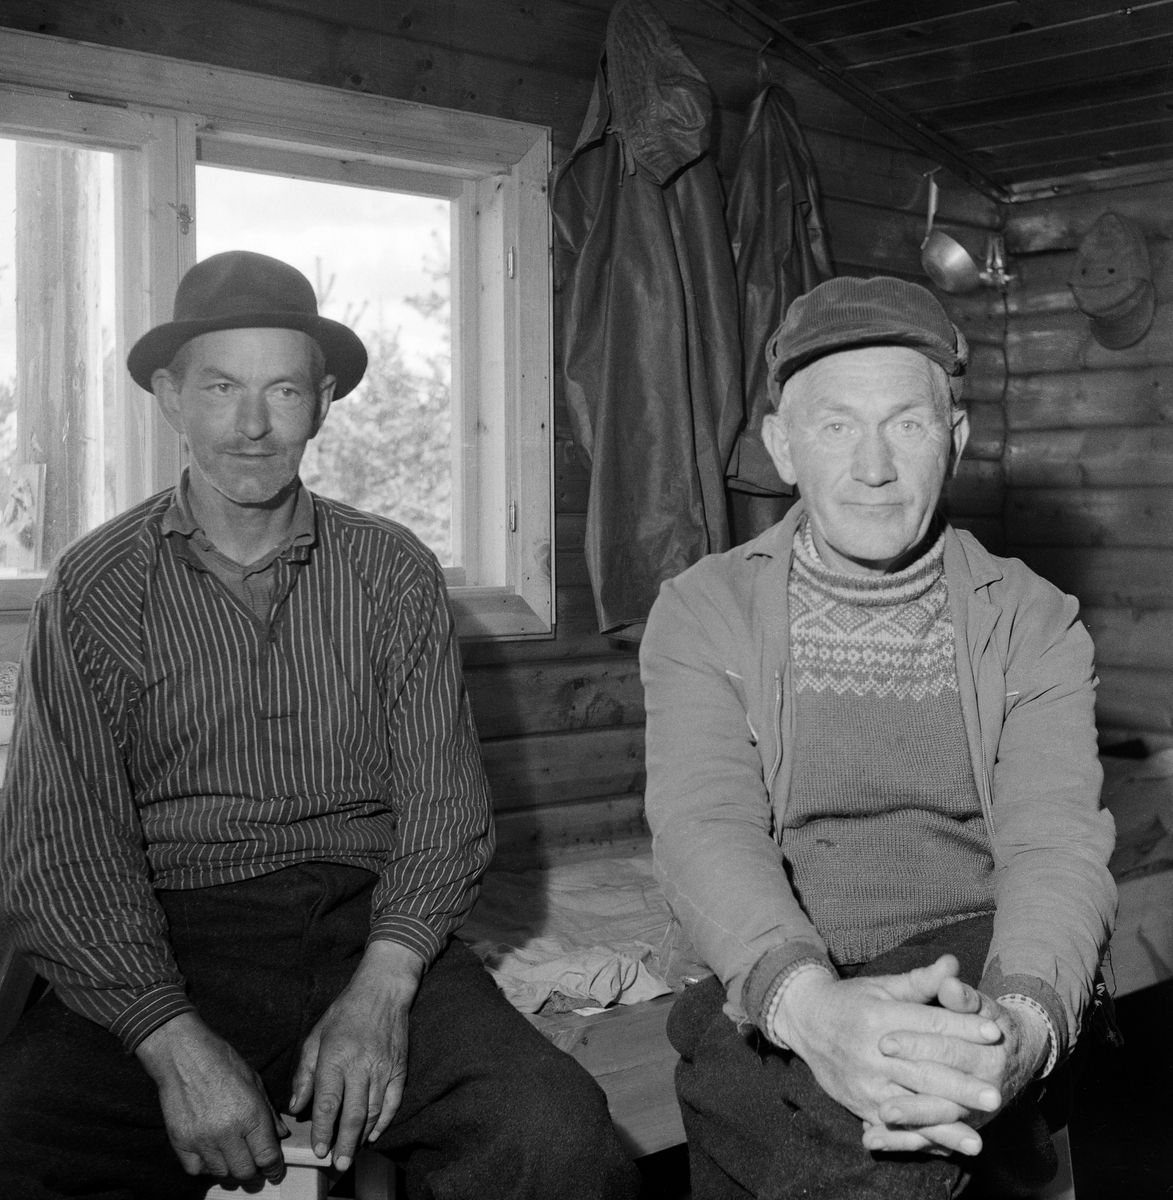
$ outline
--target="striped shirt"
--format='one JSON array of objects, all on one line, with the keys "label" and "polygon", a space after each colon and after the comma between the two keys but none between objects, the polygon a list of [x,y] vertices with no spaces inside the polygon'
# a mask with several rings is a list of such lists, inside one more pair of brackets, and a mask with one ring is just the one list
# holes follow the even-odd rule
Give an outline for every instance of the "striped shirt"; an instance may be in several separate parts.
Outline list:
[{"label": "striped shirt", "polygon": [[272,600],[264,617],[190,552],[176,490],[152,498],[71,545],[55,564],[33,609],[18,693],[16,725],[0,814],[0,908],[18,943],[69,1006],[119,1035],[130,1050],[163,1021],[190,1009],[154,889],[195,888],[245,879],[310,859],[356,865],[376,873],[370,937],[404,944],[430,962],[470,908],[493,847],[491,807],[440,567],[431,553],[403,527],[323,497],[312,496],[312,538],[293,538],[273,563]]}]

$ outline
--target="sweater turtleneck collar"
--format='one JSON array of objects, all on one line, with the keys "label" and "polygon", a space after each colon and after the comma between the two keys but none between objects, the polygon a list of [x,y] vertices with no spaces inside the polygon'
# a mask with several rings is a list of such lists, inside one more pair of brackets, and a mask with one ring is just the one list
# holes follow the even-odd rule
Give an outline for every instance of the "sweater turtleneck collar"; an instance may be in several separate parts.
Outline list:
[{"label": "sweater turtleneck collar", "polygon": [[793,541],[794,567],[815,589],[851,604],[883,606],[907,603],[925,596],[940,579],[944,570],[945,532],[943,526],[928,549],[912,563],[899,571],[884,575],[858,574],[836,571],[823,562],[815,546],[809,516],[805,516],[796,529]]}]

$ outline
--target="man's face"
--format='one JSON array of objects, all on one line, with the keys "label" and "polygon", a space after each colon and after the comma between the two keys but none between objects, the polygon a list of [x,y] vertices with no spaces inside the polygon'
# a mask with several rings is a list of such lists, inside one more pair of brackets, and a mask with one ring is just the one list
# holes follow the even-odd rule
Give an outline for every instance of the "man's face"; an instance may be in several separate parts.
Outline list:
[{"label": "man's face", "polygon": [[188,365],[181,382],[173,379],[168,371],[155,372],[154,391],[170,424],[185,437],[191,453],[191,481],[197,492],[209,488],[238,505],[263,506],[280,497],[295,479],[307,441],[316,434],[328,410],[334,387],[333,377],[327,376],[316,389],[313,382],[311,338],[301,331],[276,328],[246,328],[204,333],[188,343]]},{"label": "man's face", "polygon": [[964,411],[949,412],[944,371],[911,348],[883,346],[844,351],[817,360],[790,380],[779,412],[765,417],[762,436],[782,479],[799,487],[809,513],[816,548],[827,565],[849,573],[882,573],[902,567],[929,529],[943,483],[962,452],[969,433]]}]

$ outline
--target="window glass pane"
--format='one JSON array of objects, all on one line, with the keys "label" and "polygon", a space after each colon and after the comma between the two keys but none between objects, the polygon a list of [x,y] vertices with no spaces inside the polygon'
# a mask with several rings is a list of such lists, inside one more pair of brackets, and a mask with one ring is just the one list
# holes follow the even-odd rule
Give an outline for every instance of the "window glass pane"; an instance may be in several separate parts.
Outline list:
[{"label": "window glass pane", "polygon": [[452,545],[452,471],[450,371],[450,204],[445,200],[307,180],[250,173],[200,164],[197,168],[197,253],[200,259],[228,249],[246,249],[278,257],[300,269],[316,286],[320,313],[349,325],[362,337],[371,358],[366,376],[355,391],[335,405],[318,437],[308,445],[301,476],[310,489],[402,522],[419,535],[447,566],[459,564],[459,548]]},{"label": "window glass pane", "polygon": [[115,449],[106,433],[114,428],[114,252],[113,154],[0,138],[0,505],[0,577],[40,572],[67,543],[113,514]]}]

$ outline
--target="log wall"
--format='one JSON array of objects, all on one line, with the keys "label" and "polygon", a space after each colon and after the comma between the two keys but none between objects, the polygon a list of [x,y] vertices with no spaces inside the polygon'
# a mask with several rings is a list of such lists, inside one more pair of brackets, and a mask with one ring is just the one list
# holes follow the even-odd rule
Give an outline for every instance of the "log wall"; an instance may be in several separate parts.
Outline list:
[{"label": "log wall", "polygon": [[[203,0],[199,5],[171,0],[5,0],[0,23],[10,27],[550,125],[557,161],[570,151],[585,113],[612,0],[539,0],[522,7],[507,0],[438,0],[424,5],[390,0],[377,5],[361,0]],[[643,708],[634,649],[597,634],[583,551],[588,478],[570,440],[566,411],[556,405],[556,497],[557,637],[543,642],[465,645],[467,678],[496,802],[502,844],[516,846],[612,838],[642,830]],[[905,148],[899,139],[817,84],[773,64],[796,99],[824,190],[834,258],[841,274],[891,273],[918,279],[928,162]],[[974,346],[970,393],[976,437],[947,500],[951,514],[1000,549],[1005,386],[1004,321],[962,307],[956,316]],[[713,89],[718,104],[716,156],[723,175],[732,174],[746,110],[758,88],[760,34],[739,28],[699,0],[655,0]],[[978,254],[1000,216],[994,204],[943,177],[941,219],[946,228]]]},{"label": "log wall", "polygon": [[[1081,600],[1084,620],[1095,638],[1100,681],[1097,710],[1102,740],[1109,742],[1139,735],[1152,744],[1173,744],[1173,309],[1173,185],[1173,181],[1077,194],[1010,206],[1005,233],[1020,280],[1006,301],[1007,414],[1005,532],[1008,549]],[[1096,343],[1067,286],[1079,241],[1099,216],[1110,209],[1130,217],[1145,231],[1150,250],[1158,303],[1151,331],[1133,347],[1113,352]]]}]

